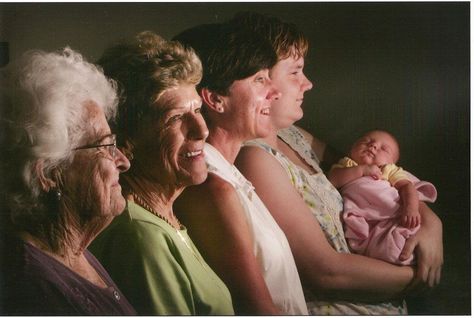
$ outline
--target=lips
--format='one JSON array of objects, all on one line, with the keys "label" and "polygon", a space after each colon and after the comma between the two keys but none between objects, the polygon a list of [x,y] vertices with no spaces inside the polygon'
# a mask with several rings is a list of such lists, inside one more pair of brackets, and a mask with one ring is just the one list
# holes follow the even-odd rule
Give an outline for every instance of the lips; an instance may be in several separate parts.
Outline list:
[{"label": "lips", "polygon": [[260,113],[263,115],[269,115],[270,113],[270,108],[265,108],[263,109],[262,109]]},{"label": "lips", "polygon": [[374,153],[368,150],[365,150],[364,153],[369,156],[373,158],[375,155]]}]

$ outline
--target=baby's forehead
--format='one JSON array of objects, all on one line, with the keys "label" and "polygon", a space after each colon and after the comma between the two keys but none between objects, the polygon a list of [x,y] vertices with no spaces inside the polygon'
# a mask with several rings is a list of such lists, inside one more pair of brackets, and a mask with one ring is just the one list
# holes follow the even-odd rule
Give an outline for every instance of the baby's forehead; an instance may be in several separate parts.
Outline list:
[{"label": "baby's forehead", "polygon": [[360,139],[367,139],[367,138],[371,139],[375,139],[382,142],[386,144],[395,150],[395,151],[399,152],[399,145],[397,139],[391,134],[385,131],[376,130],[368,132]]}]

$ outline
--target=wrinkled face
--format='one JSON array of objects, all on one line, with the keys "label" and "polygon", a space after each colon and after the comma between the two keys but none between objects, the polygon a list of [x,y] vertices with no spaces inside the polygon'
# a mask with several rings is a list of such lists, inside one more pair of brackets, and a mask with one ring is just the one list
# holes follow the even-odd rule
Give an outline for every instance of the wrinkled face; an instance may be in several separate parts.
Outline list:
[{"label": "wrinkled face", "polygon": [[74,158],[71,166],[64,174],[64,191],[68,198],[70,198],[74,207],[78,207],[79,213],[88,213],[88,216],[97,217],[95,216],[113,217],[120,214],[125,209],[125,200],[121,192],[121,187],[119,183],[119,174],[129,169],[130,164],[127,158],[116,148],[114,157],[114,146],[101,147],[100,145],[109,144],[113,143],[113,137],[103,112],[97,105],[93,103],[86,104],[87,128],[87,132],[81,144],[82,148],[96,145],[98,146],[85,149],[76,150]]},{"label": "wrinkled face", "polygon": [[155,106],[155,116],[148,121],[144,121],[143,128],[136,139],[137,149],[140,163],[153,181],[163,185],[182,187],[202,183],[207,177],[207,170],[203,150],[206,139],[209,133],[201,112],[202,101],[193,84],[182,84],[176,88],[168,90],[160,97]]},{"label": "wrinkled face", "polygon": [[271,101],[280,95],[271,82],[268,69],[264,69],[245,79],[234,81],[229,88],[229,94],[222,97],[224,103],[225,115],[223,119],[227,121],[227,127],[232,127],[232,133],[243,141],[258,138],[266,137],[270,132],[271,126],[270,115]]},{"label": "wrinkled face", "polygon": [[350,157],[359,164],[374,164],[380,167],[392,163],[396,163],[398,159],[399,153],[398,145],[391,135],[382,131],[372,131],[362,137],[353,145],[350,153]]},{"label": "wrinkled face", "polygon": [[312,84],[308,79],[303,72],[304,64],[304,58],[302,57],[297,58],[292,55],[291,56],[278,62],[270,71],[270,77],[274,85],[281,93],[281,97],[274,100],[272,103],[271,115],[272,123],[276,129],[286,128],[303,117],[303,111],[301,107],[304,97],[304,93],[312,88]]}]

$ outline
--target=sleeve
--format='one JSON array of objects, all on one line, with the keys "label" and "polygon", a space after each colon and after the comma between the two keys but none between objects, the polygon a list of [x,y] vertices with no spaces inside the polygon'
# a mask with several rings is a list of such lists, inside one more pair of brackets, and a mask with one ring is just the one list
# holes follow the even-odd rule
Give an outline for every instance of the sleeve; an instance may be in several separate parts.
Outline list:
[{"label": "sleeve", "polygon": [[354,161],[348,157],[343,157],[345,158],[340,159],[336,164],[332,165],[331,170],[335,168],[347,168],[357,166],[358,164]]},{"label": "sleeve", "polygon": [[171,237],[158,225],[142,221],[132,221],[121,227],[116,227],[108,234],[99,258],[117,285],[140,315],[194,315],[195,311],[189,278],[180,263],[181,257]]},{"label": "sleeve", "polygon": [[409,180],[409,178],[406,172],[400,167],[394,164],[388,164],[383,167],[382,172],[382,179],[389,181],[392,186],[395,185],[398,181],[403,180]]}]

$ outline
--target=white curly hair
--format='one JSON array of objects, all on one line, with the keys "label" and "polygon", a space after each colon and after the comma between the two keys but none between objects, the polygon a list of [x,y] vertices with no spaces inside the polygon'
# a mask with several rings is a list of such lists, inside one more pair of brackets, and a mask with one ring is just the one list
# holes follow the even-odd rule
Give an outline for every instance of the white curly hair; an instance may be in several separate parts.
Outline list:
[{"label": "white curly hair", "polygon": [[68,47],[58,52],[28,51],[17,61],[2,71],[2,82],[0,124],[1,129],[0,140],[3,190],[10,212],[10,220],[21,229],[27,224],[44,219],[44,214],[49,213],[45,204],[41,202],[42,190],[35,167],[39,159],[43,162],[43,171],[46,176],[55,168],[67,169],[74,156],[73,149],[78,146],[85,134],[85,104],[92,102],[98,105],[109,119],[115,116],[118,101],[115,83],[104,76],[101,69],[85,61],[81,55]]}]

